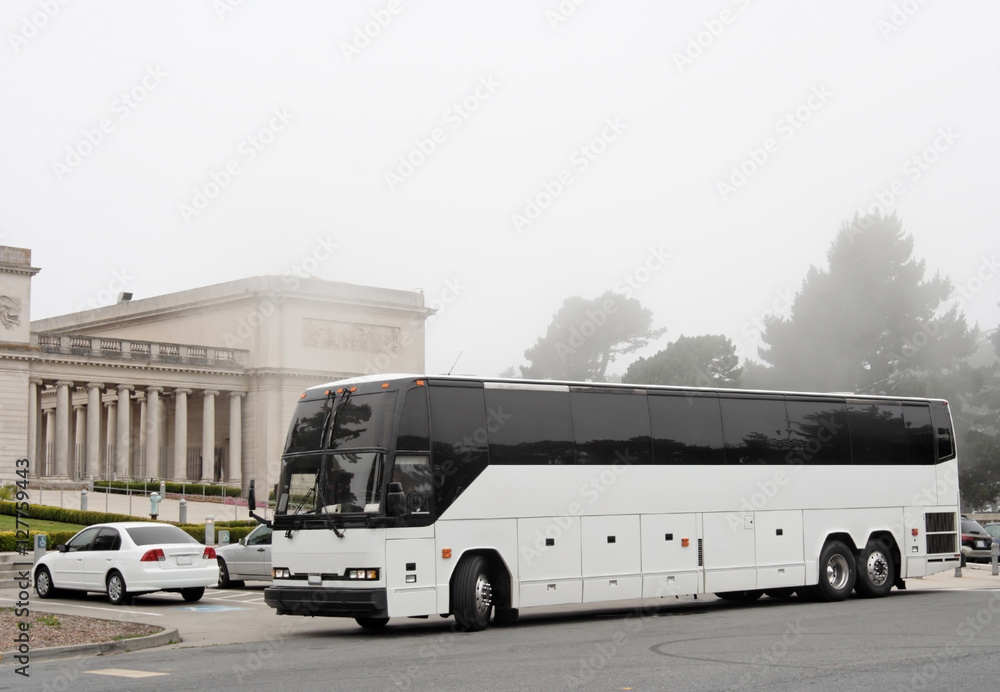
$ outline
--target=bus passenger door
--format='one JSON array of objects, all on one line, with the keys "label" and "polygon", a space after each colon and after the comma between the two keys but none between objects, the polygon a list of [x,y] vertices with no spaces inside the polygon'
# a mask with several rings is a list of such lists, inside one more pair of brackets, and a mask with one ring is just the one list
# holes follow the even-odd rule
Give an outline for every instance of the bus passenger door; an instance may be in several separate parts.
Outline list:
[{"label": "bus passenger door", "polygon": [[732,512],[706,513],[703,516],[704,540],[704,559],[705,591],[711,593],[746,590],[753,590],[757,588],[757,577],[755,547],[755,525],[753,512],[736,511]]},{"label": "bus passenger door", "polygon": [[389,617],[401,617],[433,614],[437,612],[435,576],[435,540],[432,536],[423,538],[403,538],[386,540],[386,580]]}]

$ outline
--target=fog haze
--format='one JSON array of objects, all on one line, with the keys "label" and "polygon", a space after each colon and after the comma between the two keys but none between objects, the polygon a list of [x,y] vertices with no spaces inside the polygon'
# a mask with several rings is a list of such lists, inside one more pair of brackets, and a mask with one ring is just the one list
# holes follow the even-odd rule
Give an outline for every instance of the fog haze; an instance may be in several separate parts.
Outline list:
[{"label": "fog haze", "polygon": [[[634,1],[390,2],[59,2],[35,0],[0,4],[0,95],[0,243],[33,250],[32,320],[111,302],[120,289],[137,299],[255,275],[301,271],[325,279],[424,292],[426,304],[439,310],[427,327],[427,372],[457,371],[491,376],[518,364],[568,295],[597,296],[612,289],[638,299],[667,333],[637,356],[653,353],[681,335],[725,334],[743,356],[756,357],[760,318],[769,311],[785,314],[810,265],[821,265],[840,224],[873,205],[898,214],[929,269],[952,276],[970,322],[989,329],[999,324],[996,212],[1000,109],[999,5],[989,2],[694,3]],[[621,374],[629,362],[615,362],[608,371]]]}]

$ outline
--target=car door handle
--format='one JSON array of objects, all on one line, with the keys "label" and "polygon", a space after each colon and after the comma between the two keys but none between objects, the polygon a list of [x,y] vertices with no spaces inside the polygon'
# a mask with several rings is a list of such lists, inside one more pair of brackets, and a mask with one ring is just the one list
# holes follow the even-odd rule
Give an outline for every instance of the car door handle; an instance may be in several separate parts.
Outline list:
[{"label": "car door handle", "polygon": [[266,550],[262,547],[257,549],[258,552],[263,552]]}]

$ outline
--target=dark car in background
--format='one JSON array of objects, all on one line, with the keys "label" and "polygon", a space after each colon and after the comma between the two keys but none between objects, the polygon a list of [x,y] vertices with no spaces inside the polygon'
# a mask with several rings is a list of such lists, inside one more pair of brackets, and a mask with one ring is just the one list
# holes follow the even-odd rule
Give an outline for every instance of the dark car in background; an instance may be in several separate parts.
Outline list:
[{"label": "dark car in background", "polygon": [[989,562],[991,558],[991,546],[994,538],[976,521],[962,516],[961,523],[961,536],[962,542],[961,549],[963,566],[966,562]]}]

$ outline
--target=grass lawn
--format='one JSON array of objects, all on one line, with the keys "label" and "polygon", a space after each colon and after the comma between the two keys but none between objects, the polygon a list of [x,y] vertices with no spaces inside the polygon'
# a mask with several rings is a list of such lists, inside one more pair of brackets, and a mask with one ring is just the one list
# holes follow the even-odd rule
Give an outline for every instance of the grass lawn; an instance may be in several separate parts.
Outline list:
[{"label": "grass lawn", "polygon": [[[27,519],[28,526],[32,532],[47,531],[77,531],[85,527],[81,525],[36,519]],[[11,531],[16,530],[16,517],[5,515],[0,515],[0,531]]]}]

